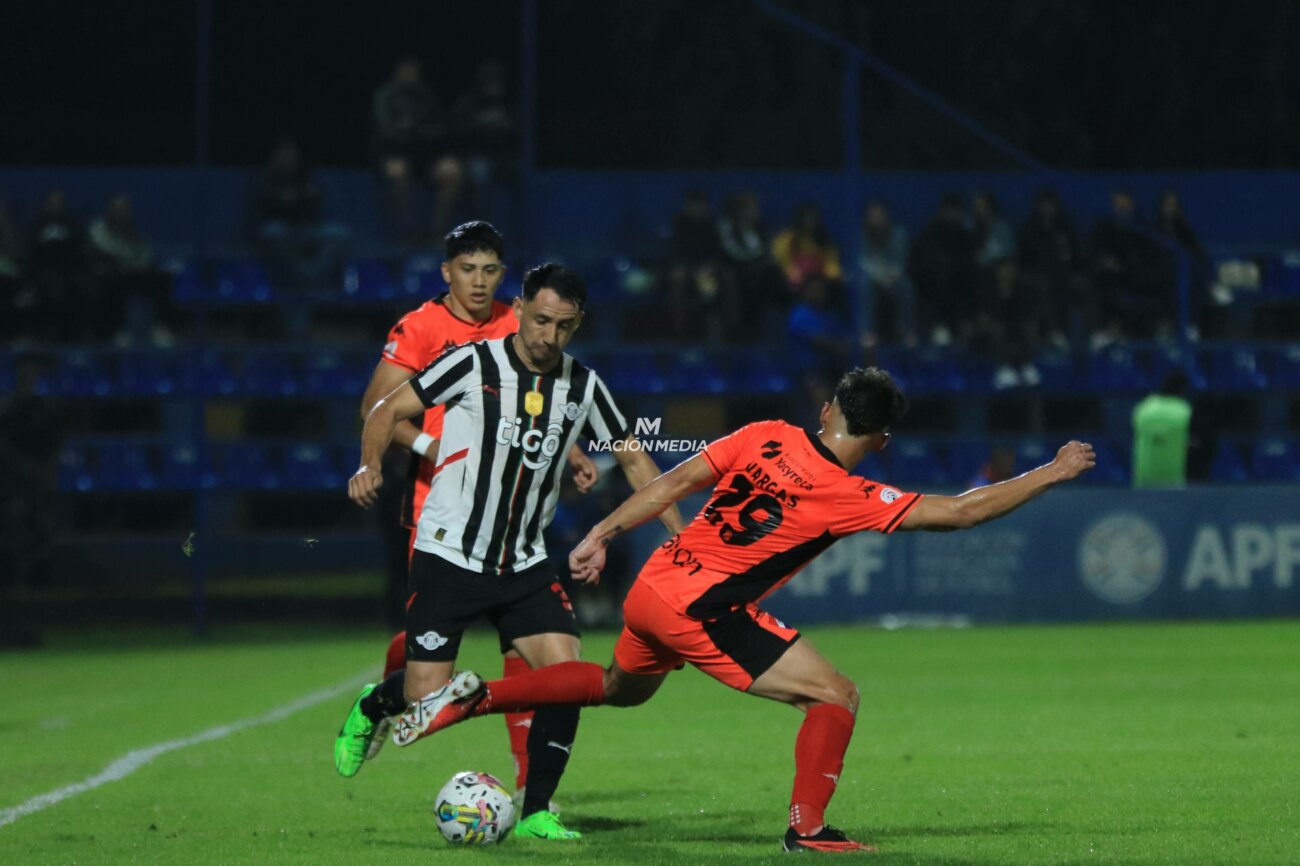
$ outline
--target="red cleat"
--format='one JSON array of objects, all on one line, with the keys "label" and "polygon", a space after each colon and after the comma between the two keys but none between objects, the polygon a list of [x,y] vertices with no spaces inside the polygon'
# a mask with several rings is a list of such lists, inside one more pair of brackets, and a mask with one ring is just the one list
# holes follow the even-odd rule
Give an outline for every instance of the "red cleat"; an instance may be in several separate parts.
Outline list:
[{"label": "red cleat", "polygon": [[784,852],[850,853],[855,852],[874,853],[876,848],[848,839],[843,832],[829,826],[825,826],[816,835],[802,836],[792,828],[788,829],[783,845]]}]

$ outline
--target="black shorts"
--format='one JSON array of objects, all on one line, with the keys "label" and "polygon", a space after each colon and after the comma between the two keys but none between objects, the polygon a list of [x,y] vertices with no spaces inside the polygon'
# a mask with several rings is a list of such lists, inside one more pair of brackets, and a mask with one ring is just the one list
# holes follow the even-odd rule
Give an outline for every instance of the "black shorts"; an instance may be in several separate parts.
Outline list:
[{"label": "black shorts", "polygon": [[486,616],[498,632],[502,652],[509,650],[514,639],[538,634],[553,633],[579,635],[571,603],[553,566],[547,561],[511,575],[487,575],[459,567],[435,555],[416,549],[412,555],[406,623],[406,659],[418,661],[448,661],[456,659],[465,628],[481,616]]}]

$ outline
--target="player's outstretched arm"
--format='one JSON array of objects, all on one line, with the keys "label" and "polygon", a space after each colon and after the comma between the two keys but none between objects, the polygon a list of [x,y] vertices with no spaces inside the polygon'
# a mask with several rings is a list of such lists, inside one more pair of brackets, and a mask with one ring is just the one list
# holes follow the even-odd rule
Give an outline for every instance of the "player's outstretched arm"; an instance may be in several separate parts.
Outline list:
[{"label": "player's outstretched arm", "polygon": [[[651,457],[640,447],[631,447],[637,441],[633,435],[629,435],[626,441],[628,447],[614,450],[614,454],[633,490],[640,491],[661,476],[660,469]],[[678,500],[671,500],[653,516],[657,516],[672,535],[678,534],[684,527],[680,512],[674,503]]]},{"label": "player's outstretched arm", "polygon": [[374,406],[368,415],[362,432],[360,465],[357,471],[349,480],[348,487],[349,497],[357,504],[368,508],[377,501],[378,491],[382,484],[381,463],[383,454],[391,442],[396,424],[424,411],[425,407],[413,387],[408,383],[404,383]]},{"label": "player's outstretched arm", "polygon": [[[371,411],[378,402],[410,379],[412,372],[382,360],[376,366],[361,402],[360,415],[363,421],[367,419]],[[408,420],[402,420],[395,425],[392,441],[409,450],[413,450],[430,460],[436,460],[438,440],[429,437],[429,441],[421,443],[422,448],[418,450],[413,447],[423,432],[417,425]]]},{"label": "player's outstretched arm", "polygon": [[[596,525],[570,555],[569,561],[573,579],[586,583],[597,582],[605,561],[605,547],[617,535],[663,514],[670,509],[676,512],[676,503],[685,497],[714,483],[718,479],[710,465],[699,453],[672,469],[646,483],[606,518]],[[654,467],[653,461],[642,454],[649,466]]]},{"label": "player's outstretched arm", "polygon": [[1053,461],[1012,479],[968,491],[958,496],[925,496],[904,519],[899,530],[915,530],[946,531],[969,528],[1005,515],[1057,484],[1074,478],[1095,466],[1095,454],[1091,444],[1072,441],[1061,447]]}]

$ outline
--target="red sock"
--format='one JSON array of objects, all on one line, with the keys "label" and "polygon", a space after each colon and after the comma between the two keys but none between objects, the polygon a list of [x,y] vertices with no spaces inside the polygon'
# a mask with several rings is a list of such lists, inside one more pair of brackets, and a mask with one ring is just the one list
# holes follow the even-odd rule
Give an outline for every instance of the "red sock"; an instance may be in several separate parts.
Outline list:
[{"label": "red sock", "polygon": [[406,634],[404,630],[396,634],[391,641],[387,651],[383,678],[385,679],[394,672],[405,668],[406,664],[405,653],[405,642]]},{"label": "red sock", "polygon": [[824,812],[835,791],[843,765],[843,759],[853,732],[855,721],[854,715],[844,707],[832,704],[817,704],[808,710],[796,740],[795,751],[796,767],[790,811],[790,826],[801,835],[814,835],[824,824]]},{"label": "red sock", "polygon": [[[511,750],[514,760],[516,780],[516,789],[523,787],[526,783],[528,768],[528,738],[533,716],[531,711],[524,712],[508,712],[504,714]],[[505,656],[503,660],[503,678],[507,679],[530,672],[532,669],[523,658],[516,656]]]},{"label": "red sock", "polygon": [[578,661],[571,661],[545,667],[486,683],[486,695],[475,709],[474,715],[493,713],[508,713],[530,710],[540,705],[552,704],[586,706],[602,704],[605,698],[603,682],[604,670],[597,664]]}]

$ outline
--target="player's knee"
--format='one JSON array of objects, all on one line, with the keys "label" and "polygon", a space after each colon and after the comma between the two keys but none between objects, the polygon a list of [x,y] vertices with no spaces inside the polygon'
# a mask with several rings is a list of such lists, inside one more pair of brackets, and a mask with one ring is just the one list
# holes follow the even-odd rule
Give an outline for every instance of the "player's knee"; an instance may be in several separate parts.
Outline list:
[{"label": "player's knee", "polygon": [[830,680],[823,684],[821,698],[822,702],[841,706],[856,714],[859,705],[860,697],[858,689],[855,683],[846,677],[836,674]]}]

